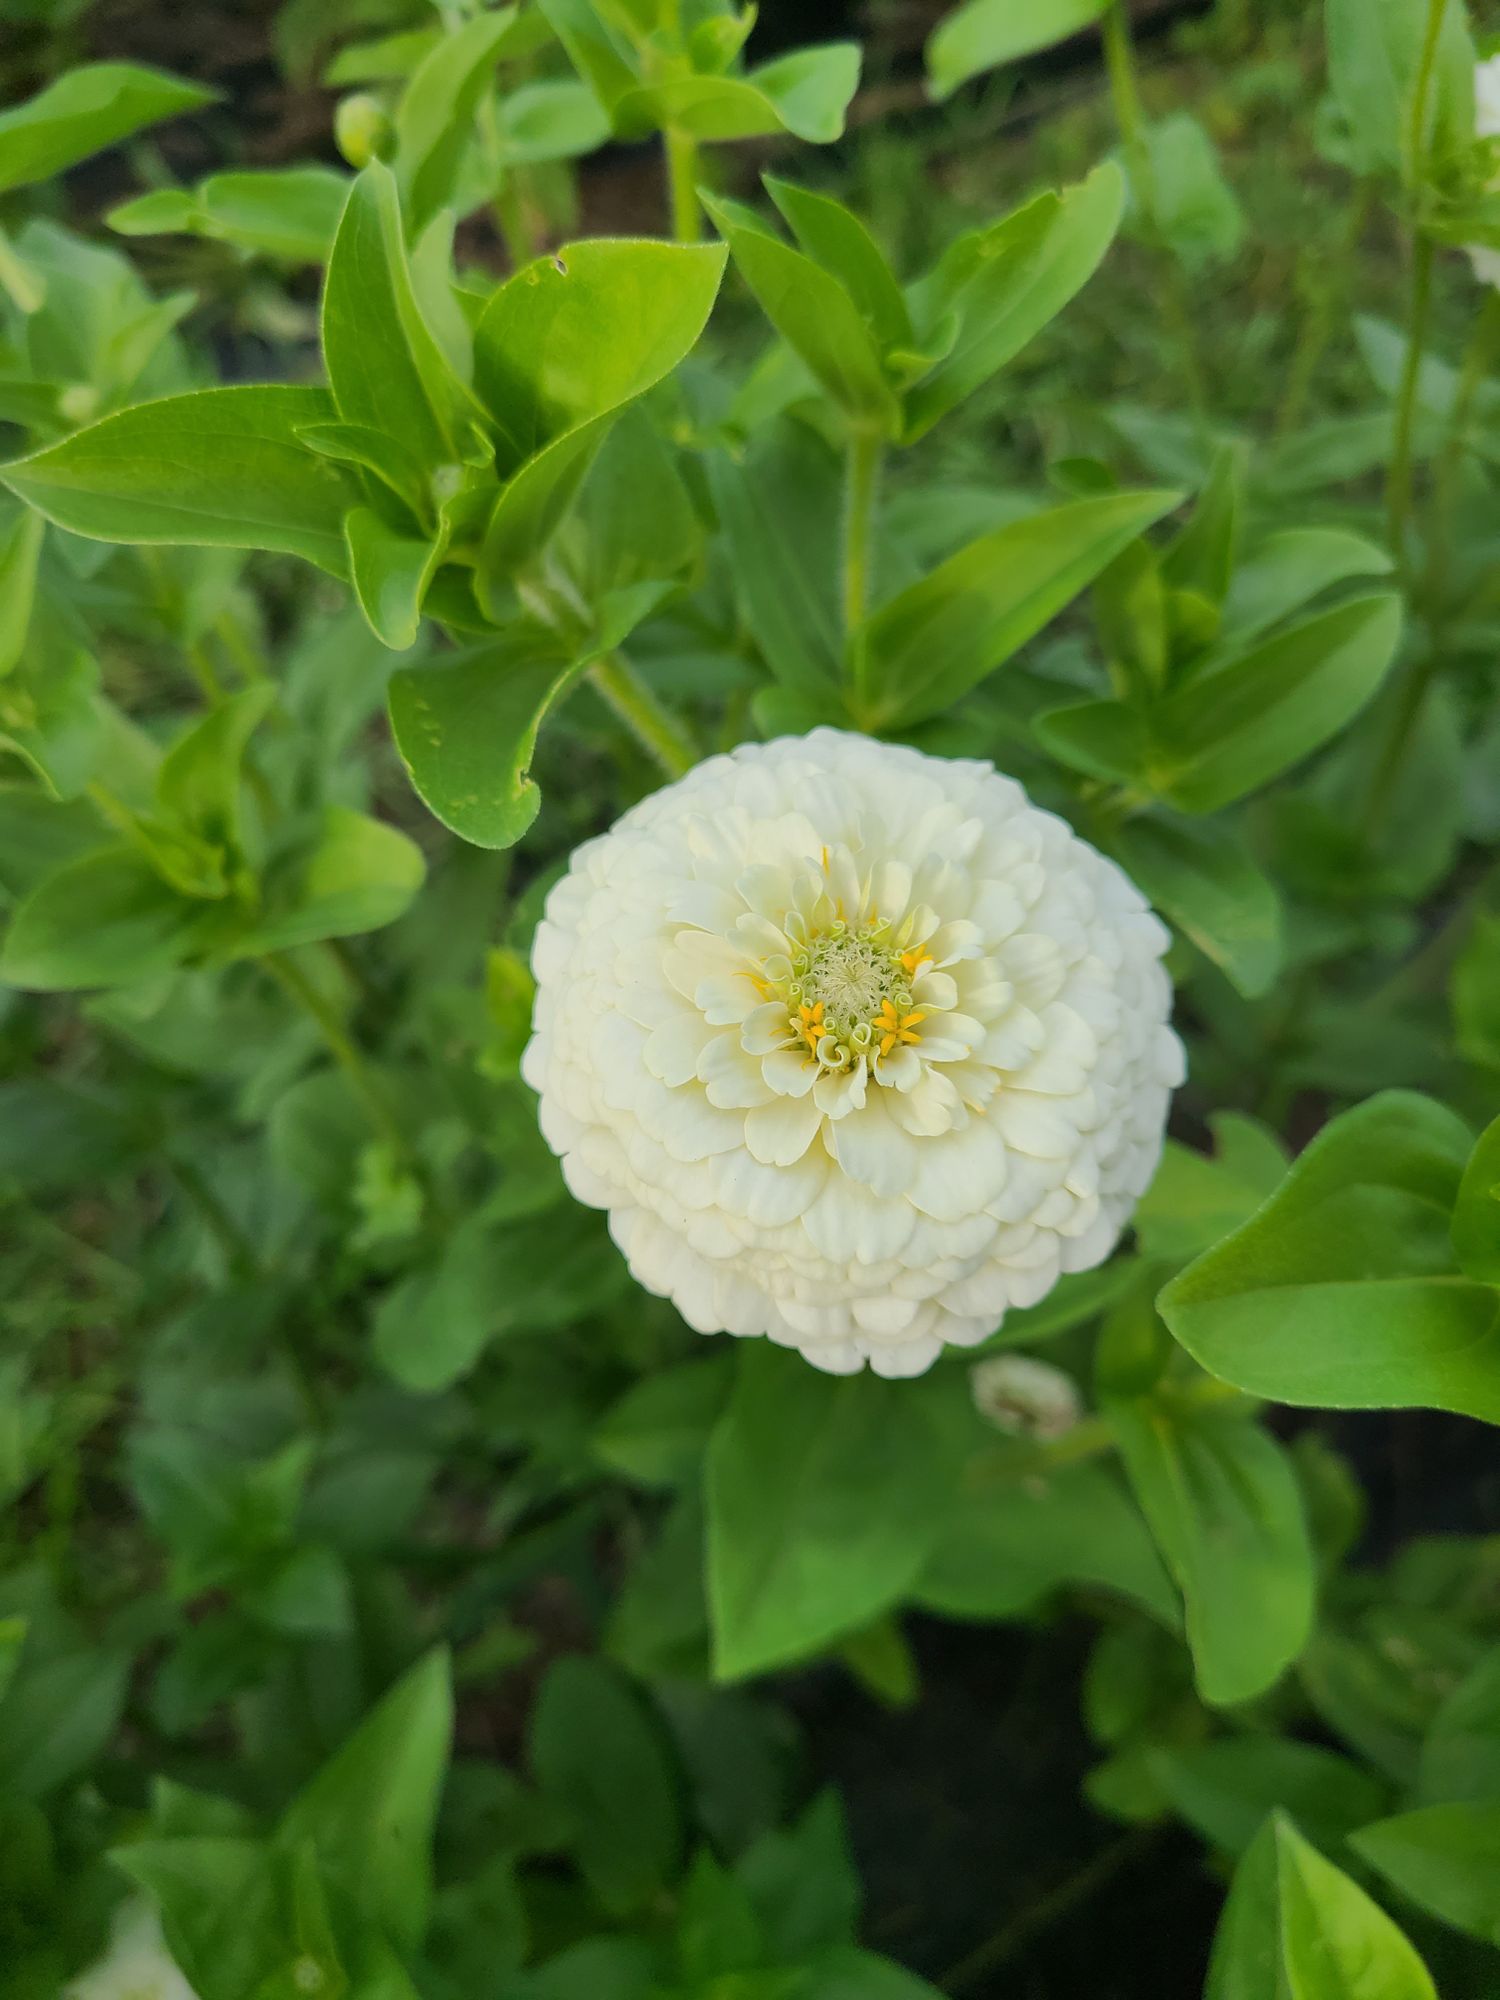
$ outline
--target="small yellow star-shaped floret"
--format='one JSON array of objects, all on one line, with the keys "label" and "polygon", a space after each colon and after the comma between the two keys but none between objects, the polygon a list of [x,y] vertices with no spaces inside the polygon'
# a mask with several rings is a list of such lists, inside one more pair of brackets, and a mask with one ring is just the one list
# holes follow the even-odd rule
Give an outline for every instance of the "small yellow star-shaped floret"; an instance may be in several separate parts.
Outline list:
[{"label": "small yellow star-shaped floret", "polygon": [[897,1046],[917,1044],[920,1040],[918,1026],[926,1017],[926,1010],[914,1010],[900,1015],[888,997],[882,1004],[881,1009],[872,1025],[881,1038],[880,1049],[881,1056],[888,1056]]}]

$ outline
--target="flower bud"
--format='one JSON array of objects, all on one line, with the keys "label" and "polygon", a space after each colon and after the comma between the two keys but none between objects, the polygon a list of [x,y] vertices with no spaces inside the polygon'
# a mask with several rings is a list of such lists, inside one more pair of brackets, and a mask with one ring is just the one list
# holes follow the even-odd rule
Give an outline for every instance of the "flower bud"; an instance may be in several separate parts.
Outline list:
[{"label": "flower bud", "polygon": [[368,93],[356,93],[341,100],[336,108],[334,127],[336,144],[343,157],[356,170],[362,169],[373,158],[386,158],[390,152],[394,136],[389,116],[378,100]]},{"label": "flower bud", "polygon": [[1061,1437],[1074,1428],[1082,1415],[1076,1383],[1061,1369],[1021,1353],[997,1355],[976,1363],[970,1373],[971,1391],[976,1409],[987,1421],[1005,1433],[1045,1441]]}]

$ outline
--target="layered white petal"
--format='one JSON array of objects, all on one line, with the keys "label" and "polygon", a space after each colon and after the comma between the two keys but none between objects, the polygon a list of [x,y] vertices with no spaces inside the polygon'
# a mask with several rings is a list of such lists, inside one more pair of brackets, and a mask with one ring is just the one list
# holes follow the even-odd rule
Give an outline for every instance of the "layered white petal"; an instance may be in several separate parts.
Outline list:
[{"label": "layered white petal", "polygon": [[602,1208],[635,1276],[702,1331],[765,1336],[832,1372],[920,1373],[948,1346],[982,1341],[1009,1307],[1035,1303],[1058,1279],[1107,1257],[1156,1166],[1170,1091],[1183,1073],[1161,958],[1167,935],[1124,874],[985,763],[939,759],[833,730],[715,757],[627,813],[610,833],[583,846],[550,896],[532,955],[539,996],[522,1072],[541,1097],[541,1125],[579,1199]]}]

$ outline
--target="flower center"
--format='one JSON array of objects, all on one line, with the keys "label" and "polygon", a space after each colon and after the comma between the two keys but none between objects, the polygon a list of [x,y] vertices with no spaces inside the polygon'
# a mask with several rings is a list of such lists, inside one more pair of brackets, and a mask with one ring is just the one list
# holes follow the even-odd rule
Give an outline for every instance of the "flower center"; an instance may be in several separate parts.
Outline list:
[{"label": "flower center", "polygon": [[784,988],[791,1028],[823,1066],[841,1070],[862,1058],[890,1054],[898,1047],[917,1043],[925,1011],[913,1006],[912,984],[929,960],[921,950],[898,951],[885,924],[877,920],[853,929],[839,919],[825,931],[813,934],[791,959],[791,975]]}]

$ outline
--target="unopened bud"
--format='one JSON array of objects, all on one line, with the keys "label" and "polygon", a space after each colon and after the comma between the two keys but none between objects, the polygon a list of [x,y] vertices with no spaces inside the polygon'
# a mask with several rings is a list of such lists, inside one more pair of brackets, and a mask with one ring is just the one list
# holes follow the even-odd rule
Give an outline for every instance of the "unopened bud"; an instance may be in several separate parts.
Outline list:
[{"label": "unopened bud", "polygon": [[378,100],[368,93],[356,93],[341,100],[336,108],[334,126],[336,144],[344,159],[358,171],[374,158],[385,158],[389,152],[393,141],[393,130],[389,116]]},{"label": "unopened bud", "polygon": [[1046,1440],[1058,1438],[1073,1429],[1081,1417],[1081,1402],[1073,1379],[1057,1367],[1022,1354],[1000,1354],[977,1363],[971,1371],[971,1390],[975,1407],[987,1421],[1008,1434]]}]

